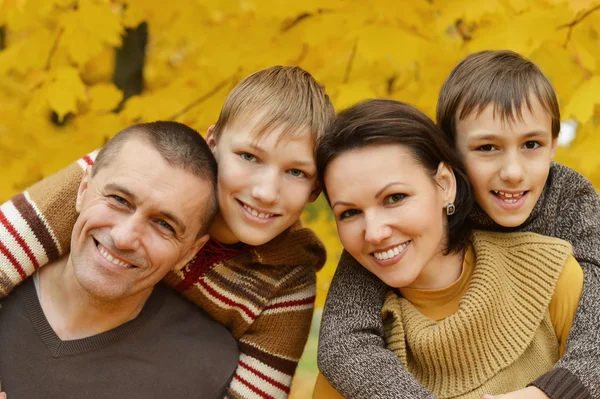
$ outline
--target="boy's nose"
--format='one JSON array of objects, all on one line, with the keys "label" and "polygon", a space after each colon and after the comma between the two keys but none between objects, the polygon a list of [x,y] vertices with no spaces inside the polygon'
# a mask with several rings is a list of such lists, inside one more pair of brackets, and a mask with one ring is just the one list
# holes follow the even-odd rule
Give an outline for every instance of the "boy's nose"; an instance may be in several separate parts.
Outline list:
[{"label": "boy's nose", "polygon": [[525,167],[522,160],[520,156],[508,155],[504,160],[500,173],[500,178],[504,181],[513,184],[517,184],[524,180],[526,174]]},{"label": "boy's nose", "polygon": [[275,204],[279,201],[280,195],[280,184],[279,178],[274,171],[266,171],[258,176],[252,189],[252,196],[264,204]]}]

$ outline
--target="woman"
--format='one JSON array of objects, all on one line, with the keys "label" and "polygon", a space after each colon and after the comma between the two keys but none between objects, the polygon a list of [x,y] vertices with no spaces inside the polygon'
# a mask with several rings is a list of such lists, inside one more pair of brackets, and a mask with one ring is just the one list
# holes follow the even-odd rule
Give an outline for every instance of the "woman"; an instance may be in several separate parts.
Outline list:
[{"label": "woman", "polygon": [[[465,172],[448,139],[428,117],[409,105],[389,100],[371,100],[359,104],[341,113],[327,135],[320,142],[317,151],[317,163],[321,181],[335,217],[340,239],[346,250],[364,267],[390,287],[382,312],[387,348],[395,353],[419,382],[440,398],[478,398],[487,393],[499,393],[517,390],[550,369],[559,358],[572,323],[581,290],[582,279],[572,278],[583,273],[571,253],[571,246],[564,241],[531,233],[496,233],[470,230],[465,221],[472,207],[471,191]],[[333,389],[320,377],[313,397],[333,397]]]}]

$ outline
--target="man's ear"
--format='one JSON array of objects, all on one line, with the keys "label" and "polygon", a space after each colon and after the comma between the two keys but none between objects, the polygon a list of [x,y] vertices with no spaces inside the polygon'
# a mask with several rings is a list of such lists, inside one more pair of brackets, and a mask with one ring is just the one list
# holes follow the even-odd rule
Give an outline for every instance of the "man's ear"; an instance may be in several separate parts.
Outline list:
[{"label": "man's ear", "polygon": [[453,203],[455,199],[456,195],[456,178],[452,169],[447,165],[443,162],[440,162],[436,174],[434,178],[437,184],[441,189],[442,198],[444,203]]},{"label": "man's ear", "polygon": [[310,203],[314,202],[318,197],[322,191],[322,189],[321,184],[317,181],[315,184],[315,186],[310,195],[308,201]]},{"label": "man's ear", "polygon": [[552,137],[551,146],[551,156],[553,159],[556,153],[558,140],[558,136],[553,138]]},{"label": "man's ear", "polygon": [[211,237],[207,234],[197,238],[196,239],[192,247],[188,252],[186,256],[180,264],[178,264],[172,269],[176,270],[180,270],[190,262],[201,248],[202,248]]},{"label": "man's ear", "polygon": [[84,195],[88,187],[88,182],[90,178],[91,180],[92,169],[92,165],[88,166],[84,172],[83,176],[78,189],[76,201],[76,210],[78,213],[82,210],[81,209],[82,204]]},{"label": "man's ear", "polygon": [[214,123],[207,129],[206,140],[207,143],[214,155],[215,153],[217,142],[214,133],[215,127]]}]

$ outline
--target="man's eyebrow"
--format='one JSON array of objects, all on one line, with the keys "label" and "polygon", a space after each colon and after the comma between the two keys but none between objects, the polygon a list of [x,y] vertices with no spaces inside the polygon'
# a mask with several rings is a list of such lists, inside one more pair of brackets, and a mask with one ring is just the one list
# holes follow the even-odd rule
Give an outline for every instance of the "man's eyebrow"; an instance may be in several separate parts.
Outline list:
[{"label": "man's eyebrow", "polygon": [[376,193],[374,198],[376,199],[388,188],[394,185],[406,185],[405,183],[399,182],[391,182],[387,184],[381,189]]},{"label": "man's eyebrow", "polygon": [[[186,230],[185,224],[177,217],[172,213],[168,211],[160,210],[159,213],[163,218],[169,221],[174,224],[177,230],[184,234]],[[138,201],[138,198],[129,190],[125,187],[117,183],[110,183],[106,185],[106,188],[123,194],[133,201]]]}]

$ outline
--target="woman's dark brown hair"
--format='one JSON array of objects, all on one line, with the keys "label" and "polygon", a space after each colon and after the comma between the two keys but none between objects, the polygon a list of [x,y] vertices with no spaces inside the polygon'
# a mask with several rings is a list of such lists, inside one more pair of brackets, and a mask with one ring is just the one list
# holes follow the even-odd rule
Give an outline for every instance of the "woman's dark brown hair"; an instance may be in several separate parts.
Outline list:
[{"label": "woman's dark brown hair", "polygon": [[448,217],[448,237],[447,252],[457,252],[462,250],[468,242],[470,231],[467,219],[473,205],[470,183],[462,163],[454,151],[449,139],[432,120],[422,112],[410,105],[397,101],[380,99],[361,102],[341,112],[317,145],[316,154],[318,176],[326,197],[329,200],[324,180],[325,173],[328,166],[337,156],[348,151],[376,145],[400,145],[409,150],[420,164],[427,170],[432,177],[436,174],[439,164],[443,162],[453,170],[456,180],[456,197],[454,203],[457,212]]}]

